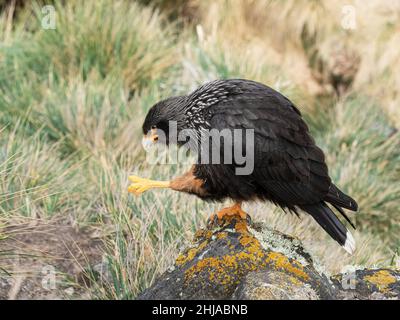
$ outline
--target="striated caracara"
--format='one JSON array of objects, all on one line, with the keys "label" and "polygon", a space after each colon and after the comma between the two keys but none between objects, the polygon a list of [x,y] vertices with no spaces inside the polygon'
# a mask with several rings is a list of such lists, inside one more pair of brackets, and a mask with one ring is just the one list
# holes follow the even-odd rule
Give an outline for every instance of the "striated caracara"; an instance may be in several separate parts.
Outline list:
[{"label": "striated caracara", "polygon": [[[224,140],[222,144],[208,146],[207,150],[220,152],[220,163],[199,159],[187,173],[170,181],[155,181],[132,176],[129,191],[137,195],[151,188],[167,188],[196,195],[204,200],[221,201],[228,198],[236,202],[233,207],[223,209],[213,216],[215,220],[226,214],[237,214],[246,219],[247,215],[241,208],[241,202],[252,200],[270,201],[286,210],[298,214],[299,209],[311,215],[327,233],[351,254],[355,249],[355,243],[351,234],[328,205],[330,204],[351,224],[343,209],[357,211],[357,202],[344,193],[331,181],[323,152],[315,143],[299,111],[292,102],[278,92],[263,84],[248,80],[238,79],[229,80],[216,80],[203,85],[187,96],[172,97],[157,103],[149,111],[143,124],[144,144],[171,143],[184,144],[187,140],[177,142],[170,139],[170,123],[175,123],[178,135],[185,130],[193,133],[188,135],[192,141],[188,144],[195,147],[198,155],[204,154],[203,142],[212,140],[211,136],[203,133],[214,131],[220,132],[243,131],[249,130],[253,132],[250,139],[231,139]],[[251,146],[253,166],[251,172],[239,175],[237,169],[244,166],[235,159],[225,162],[224,155],[237,147],[241,150],[247,149],[245,145]]]}]

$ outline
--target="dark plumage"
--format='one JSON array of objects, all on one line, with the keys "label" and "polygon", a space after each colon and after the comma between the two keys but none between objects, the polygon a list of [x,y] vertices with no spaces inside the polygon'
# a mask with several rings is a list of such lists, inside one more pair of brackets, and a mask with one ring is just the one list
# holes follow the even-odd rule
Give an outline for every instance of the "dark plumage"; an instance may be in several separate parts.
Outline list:
[{"label": "dark plumage", "polygon": [[234,79],[230,80],[217,80],[203,85],[189,95],[171,98],[158,103],[150,109],[143,125],[144,134],[153,128],[168,130],[168,120],[177,121],[179,131],[185,129],[193,129],[199,133],[204,129],[254,129],[255,139],[254,171],[249,175],[235,175],[236,164],[195,164],[193,171],[194,177],[202,181],[202,193],[193,188],[184,191],[195,194],[203,199],[219,201],[228,198],[238,201],[258,200],[269,200],[281,207],[297,214],[299,208],[310,214],[326,231],[334,239],[350,252],[354,251],[354,239],[327,204],[328,202],[349,221],[342,208],[357,211],[357,202],[339,190],[331,181],[323,152],[315,143],[299,111],[292,102],[278,92],[263,84],[247,80]]}]

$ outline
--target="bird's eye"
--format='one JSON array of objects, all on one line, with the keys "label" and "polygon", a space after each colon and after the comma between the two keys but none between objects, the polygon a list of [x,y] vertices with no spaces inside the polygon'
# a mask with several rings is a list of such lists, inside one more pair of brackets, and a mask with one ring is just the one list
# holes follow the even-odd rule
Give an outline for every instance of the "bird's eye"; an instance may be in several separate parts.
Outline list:
[{"label": "bird's eye", "polygon": [[156,129],[156,127],[157,126],[153,125],[152,124],[151,129]]}]

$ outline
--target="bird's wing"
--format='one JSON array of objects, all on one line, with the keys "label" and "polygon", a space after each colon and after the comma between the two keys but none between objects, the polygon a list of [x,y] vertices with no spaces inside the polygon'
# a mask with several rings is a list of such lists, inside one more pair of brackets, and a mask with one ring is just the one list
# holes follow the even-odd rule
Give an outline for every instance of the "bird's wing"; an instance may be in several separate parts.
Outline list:
[{"label": "bird's wing", "polygon": [[255,169],[250,178],[268,193],[271,199],[279,204],[286,203],[289,208],[295,205],[315,203],[321,201],[328,192],[331,183],[322,150],[317,147],[299,111],[288,99],[271,89],[264,94],[248,95],[244,94],[236,96],[229,100],[211,107],[209,111],[211,128],[221,129],[254,129],[254,158]]}]

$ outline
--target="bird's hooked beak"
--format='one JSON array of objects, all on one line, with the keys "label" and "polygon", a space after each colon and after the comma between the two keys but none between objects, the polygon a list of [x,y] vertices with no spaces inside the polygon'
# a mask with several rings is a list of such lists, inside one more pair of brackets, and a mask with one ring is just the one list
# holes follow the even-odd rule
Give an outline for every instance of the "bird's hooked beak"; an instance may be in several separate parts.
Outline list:
[{"label": "bird's hooked beak", "polygon": [[145,150],[149,150],[152,146],[156,144],[159,138],[157,133],[157,129],[151,129],[148,133],[143,136],[142,141],[142,145]]}]

